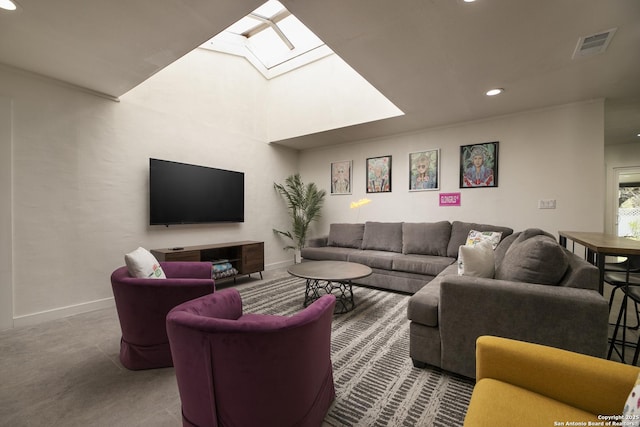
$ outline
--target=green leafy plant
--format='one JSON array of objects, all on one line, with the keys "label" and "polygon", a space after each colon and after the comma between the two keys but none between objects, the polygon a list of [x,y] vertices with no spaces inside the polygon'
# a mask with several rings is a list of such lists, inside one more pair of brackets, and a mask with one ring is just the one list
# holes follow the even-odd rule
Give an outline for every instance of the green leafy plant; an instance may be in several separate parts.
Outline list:
[{"label": "green leafy plant", "polygon": [[326,190],[319,190],[314,183],[304,184],[299,174],[295,174],[288,177],[283,184],[274,183],[274,188],[282,195],[286,202],[292,221],[292,230],[288,231],[272,230],[277,234],[283,235],[292,240],[293,244],[285,247],[284,249],[301,249],[305,245],[308,229],[311,223],[321,217],[320,213],[326,194]]},{"label": "green leafy plant", "polygon": [[640,224],[637,219],[633,221],[632,220],[629,224],[633,237],[636,238],[640,237]]}]

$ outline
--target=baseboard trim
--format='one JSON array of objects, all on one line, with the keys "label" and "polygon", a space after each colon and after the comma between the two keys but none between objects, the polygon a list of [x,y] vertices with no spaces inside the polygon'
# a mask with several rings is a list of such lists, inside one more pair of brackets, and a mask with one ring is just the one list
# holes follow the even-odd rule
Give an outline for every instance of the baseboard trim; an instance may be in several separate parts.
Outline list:
[{"label": "baseboard trim", "polygon": [[289,260],[291,261],[282,261],[265,265],[265,271],[275,270],[278,269],[284,268],[290,266],[294,264],[293,260]]},{"label": "baseboard trim", "polygon": [[50,321],[56,320],[75,315],[115,306],[114,298],[112,297],[102,299],[74,305],[58,308],[30,314],[19,316],[13,318],[13,328],[28,326],[31,326]]},{"label": "baseboard trim", "polygon": [[[116,306],[113,297],[103,299],[44,311],[15,317],[13,319],[13,328],[36,325],[42,323],[61,319],[67,317],[92,311]],[[265,270],[274,270],[287,267],[294,264],[292,260],[290,261],[283,261],[269,264],[265,266]]]}]

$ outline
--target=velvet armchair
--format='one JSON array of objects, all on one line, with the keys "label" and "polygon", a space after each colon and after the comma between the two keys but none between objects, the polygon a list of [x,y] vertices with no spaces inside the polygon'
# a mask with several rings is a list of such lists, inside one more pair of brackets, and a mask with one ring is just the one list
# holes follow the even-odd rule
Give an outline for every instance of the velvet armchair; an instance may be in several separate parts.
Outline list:
[{"label": "velvet armchair", "polygon": [[263,427],[320,426],[335,396],[332,366],[330,356],[331,328],[335,299],[334,295],[326,295],[291,317],[243,313],[241,296],[236,289],[226,289],[182,304],[171,310],[167,317],[167,327],[182,406],[183,426],[258,426]]},{"label": "velvet armchair", "polygon": [[184,302],[214,292],[215,285],[211,277],[211,262],[160,262],[161,266],[167,277],[166,279],[157,279],[135,278],[130,275],[126,266],[116,269],[111,276],[112,288],[122,333],[120,349],[120,361],[128,369],[135,370],[168,367],[173,366],[169,343],[166,331],[166,315],[174,307]]},{"label": "velvet armchair", "polygon": [[[630,425],[638,418],[622,418],[625,403],[637,380],[640,368],[604,359],[547,346],[493,336],[482,336],[477,339],[476,356],[476,382],[464,422],[465,427],[521,426],[526,427],[573,425]],[[605,417],[616,416],[620,418],[607,418],[616,421],[608,424]]]}]

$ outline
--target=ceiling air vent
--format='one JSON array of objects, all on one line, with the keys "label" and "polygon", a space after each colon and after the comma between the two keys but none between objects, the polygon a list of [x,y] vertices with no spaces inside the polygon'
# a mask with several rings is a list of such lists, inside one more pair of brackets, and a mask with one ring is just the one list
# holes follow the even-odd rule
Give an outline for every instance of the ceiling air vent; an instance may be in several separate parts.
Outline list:
[{"label": "ceiling air vent", "polygon": [[600,33],[594,34],[588,36],[580,37],[572,58],[575,59],[581,57],[589,56],[602,53],[606,50],[612,38],[616,31],[616,28],[614,28]]}]

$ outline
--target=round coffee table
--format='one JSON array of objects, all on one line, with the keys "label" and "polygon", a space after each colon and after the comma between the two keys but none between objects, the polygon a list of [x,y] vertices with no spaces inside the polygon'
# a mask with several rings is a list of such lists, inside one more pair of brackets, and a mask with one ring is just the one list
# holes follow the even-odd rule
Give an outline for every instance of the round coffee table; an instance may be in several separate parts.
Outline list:
[{"label": "round coffee table", "polygon": [[357,263],[341,261],[309,261],[293,265],[287,269],[290,275],[306,279],[306,285],[304,303],[304,308],[325,294],[334,294],[336,297],[336,307],[334,313],[338,314],[347,312],[353,309],[355,305],[351,281],[360,278],[366,277],[372,274],[372,270],[367,266]]}]

